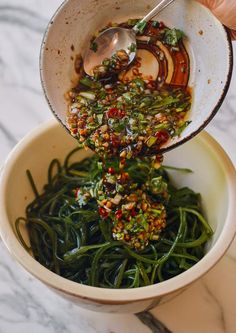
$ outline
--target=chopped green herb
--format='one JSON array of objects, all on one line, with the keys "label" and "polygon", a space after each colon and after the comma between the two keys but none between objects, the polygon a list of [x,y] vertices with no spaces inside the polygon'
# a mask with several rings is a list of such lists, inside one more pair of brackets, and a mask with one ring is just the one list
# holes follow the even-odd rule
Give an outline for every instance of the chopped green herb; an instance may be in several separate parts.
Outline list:
[{"label": "chopped green herb", "polygon": [[158,28],[160,24],[158,21],[152,21],[152,26],[156,28]]},{"label": "chopped green herb", "polygon": [[142,88],[144,89],[145,87],[145,83],[143,79],[139,78],[135,79],[132,81],[137,87]]},{"label": "chopped green herb", "polygon": [[139,21],[139,19],[129,19],[127,22],[128,25],[131,26],[135,26]]},{"label": "chopped green herb", "polygon": [[90,49],[96,53],[98,48],[98,46],[96,42],[94,40],[92,43],[91,41],[90,48]]},{"label": "chopped green herb", "polygon": [[185,121],[179,128],[175,130],[175,135],[177,135],[177,136],[181,135],[181,134],[187,127],[191,122],[192,121]]},{"label": "chopped green herb", "polygon": [[157,137],[152,137],[154,136],[150,137],[147,141],[147,146],[149,147],[153,146],[156,142],[157,141]]},{"label": "chopped green herb", "polygon": [[84,76],[84,77],[80,79],[79,83],[82,84],[87,87],[92,88],[97,88],[101,87],[101,84],[98,82],[93,80],[86,76]]},{"label": "chopped green herb", "polygon": [[178,45],[179,41],[181,41],[184,36],[184,34],[181,30],[173,28],[173,29],[166,28],[165,30],[164,39],[165,43],[169,45],[174,46]]},{"label": "chopped green herb", "polygon": [[132,43],[129,47],[129,51],[132,52],[136,52],[137,47],[135,43]]},{"label": "chopped green herb", "polygon": [[147,22],[145,21],[139,21],[141,22],[137,23],[137,28],[139,32],[139,33],[143,33],[147,25]]}]

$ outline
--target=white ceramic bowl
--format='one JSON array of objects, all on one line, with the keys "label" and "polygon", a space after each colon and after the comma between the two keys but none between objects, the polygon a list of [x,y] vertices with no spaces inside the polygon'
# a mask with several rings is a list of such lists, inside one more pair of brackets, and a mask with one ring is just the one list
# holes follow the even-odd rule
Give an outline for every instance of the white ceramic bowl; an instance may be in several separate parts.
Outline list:
[{"label": "white ceramic bowl", "polygon": [[[74,68],[74,62],[76,54],[83,55],[94,32],[102,28],[109,22],[123,22],[130,18],[141,17],[157,4],[157,0],[79,0],[66,0],[57,11],[49,24],[44,37],[41,50],[40,67],[42,85],[48,102],[53,112],[64,125],[65,123],[65,113],[67,109],[67,105],[64,95],[75,83],[77,78]],[[172,148],[188,140],[204,128],[217,112],[225,97],[230,83],[233,61],[231,40],[222,24],[212,15],[210,11],[194,0],[177,0],[163,11],[156,19],[164,21],[167,26],[179,28],[184,31],[188,39],[185,43],[190,57],[190,73],[189,84],[193,89],[193,102],[190,117],[191,123],[184,131],[181,136],[167,143],[164,148]]]},{"label": "white ceramic bowl", "polygon": [[[14,228],[15,219],[20,216],[24,216],[26,205],[31,202],[34,196],[25,173],[26,169],[30,169],[40,192],[47,181],[47,169],[50,162],[55,157],[63,160],[65,156],[72,148],[76,147],[76,143],[57,122],[53,120],[41,125],[29,134],[17,145],[9,156],[2,169],[0,181],[0,234],[3,241],[12,255],[29,272],[48,286],[62,295],[69,298],[83,306],[96,311],[119,312],[139,312],[171,299],[191,283],[199,278],[215,265],[223,255],[229,246],[235,234],[236,228],[235,218],[236,214],[236,172],[231,162],[224,151],[214,139],[204,132],[186,144],[166,154],[165,164],[193,169],[194,174],[184,174],[173,172],[173,176],[178,186],[187,186],[202,194],[203,207],[208,220],[214,231],[214,235],[207,247],[207,253],[201,261],[185,272],[169,280],[150,286],[129,290],[115,290],[92,287],[78,284],[56,275],[37,262],[23,247],[16,236]],[[78,159],[83,158],[89,152],[81,151],[78,155]],[[26,238],[27,231],[23,230]]]}]

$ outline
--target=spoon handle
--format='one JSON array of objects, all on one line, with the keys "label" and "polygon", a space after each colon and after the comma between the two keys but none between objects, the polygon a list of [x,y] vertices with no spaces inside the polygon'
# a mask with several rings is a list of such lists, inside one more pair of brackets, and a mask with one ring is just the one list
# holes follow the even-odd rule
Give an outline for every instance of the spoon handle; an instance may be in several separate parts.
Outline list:
[{"label": "spoon handle", "polygon": [[142,28],[142,24],[147,22],[159,13],[174,1],[175,0],[161,0],[163,1],[159,2],[157,6],[155,7],[132,28],[132,29],[136,34],[140,29],[141,26]]}]

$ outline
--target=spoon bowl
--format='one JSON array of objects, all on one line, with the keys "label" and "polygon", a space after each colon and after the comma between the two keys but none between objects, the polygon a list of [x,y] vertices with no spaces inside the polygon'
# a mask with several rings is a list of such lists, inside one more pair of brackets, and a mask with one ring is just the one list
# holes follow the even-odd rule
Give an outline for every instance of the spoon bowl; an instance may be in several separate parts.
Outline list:
[{"label": "spoon bowl", "polygon": [[120,50],[124,50],[129,56],[129,60],[128,65],[134,60],[136,52],[130,52],[131,45],[134,45],[134,50],[136,47],[136,36],[134,31],[132,30],[119,27],[111,28],[105,30],[94,40],[95,50],[92,50],[90,47],[87,51],[84,58],[84,70],[88,75],[93,76],[93,68],[97,66],[102,64],[103,60],[107,58],[110,59],[116,52]]},{"label": "spoon bowl", "polygon": [[117,51],[121,50],[126,52],[129,57],[129,62],[128,60],[127,66],[134,60],[136,53],[136,35],[149,20],[158,14],[173,2],[175,0],[162,0],[142,19],[131,29],[127,29],[119,27],[111,28],[105,30],[99,34],[97,38],[93,42],[94,48],[92,51],[91,47],[87,51],[84,58],[84,70],[88,75],[93,76],[94,74],[93,69],[97,66],[101,65],[105,59],[110,59]]}]

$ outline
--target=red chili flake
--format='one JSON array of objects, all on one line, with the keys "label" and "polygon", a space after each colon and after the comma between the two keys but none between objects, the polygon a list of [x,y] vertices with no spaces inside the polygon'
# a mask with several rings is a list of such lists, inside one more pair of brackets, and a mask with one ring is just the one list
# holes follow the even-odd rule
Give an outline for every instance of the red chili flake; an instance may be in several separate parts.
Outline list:
[{"label": "red chili flake", "polygon": [[85,127],[86,123],[82,120],[80,120],[80,122],[79,120],[77,124],[80,129],[83,129]]},{"label": "red chili flake", "polygon": [[116,174],[115,173],[115,169],[113,167],[109,167],[108,169],[108,173],[112,175]]},{"label": "red chili flake", "polygon": [[163,161],[163,155],[156,155],[156,162],[158,163],[162,163]]},{"label": "red chili flake", "polygon": [[107,113],[107,117],[110,118],[115,118],[122,119],[126,114],[127,113],[123,110],[119,109],[115,107],[110,109],[109,109]]},{"label": "red chili flake", "polygon": [[129,173],[126,172],[122,175],[124,175],[125,179],[129,179]]},{"label": "red chili flake", "polygon": [[77,197],[79,192],[81,191],[80,188],[76,188],[75,191],[75,197]]},{"label": "red chili flake", "polygon": [[161,29],[165,28],[165,26],[164,22],[160,21],[159,24],[159,29]]},{"label": "red chili flake", "polygon": [[131,211],[131,216],[133,217],[137,215],[136,210],[135,212],[134,207]]},{"label": "red chili flake", "polygon": [[120,140],[115,134],[111,133],[110,135],[110,139],[111,145],[115,148],[119,147],[120,143]]},{"label": "red chili flake", "polygon": [[99,215],[103,218],[107,218],[109,214],[107,210],[105,208],[101,207],[99,209]]},{"label": "red chili flake", "polygon": [[125,165],[126,159],[125,158],[121,158],[120,160],[120,164],[123,165]]},{"label": "red chili flake", "polygon": [[156,87],[156,82],[153,80],[149,80],[147,84],[147,88],[152,90],[153,89],[157,88]]},{"label": "red chili flake", "polygon": [[85,129],[81,129],[80,131],[79,129],[79,134],[83,136],[86,136],[87,134],[87,130]]},{"label": "red chili flake", "polygon": [[77,128],[73,128],[75,129],[72,129],[72,132],[74,135],[78,133],[78,129]]},{"label": "red chili flake", "polygon": [[126,241],[129,241],[130,239],[130,235],[126,234],[124,237]]},{"label": "red chili flake", "polygon": [[137,75],[141,74],[139,72],[139,69],[137,68],[133,68],[132,71],[133,75],[137,76]]},{"label": "red chili flake", "polygon": [[122,210],[120,210],[120,209],[116,211],[115,215],[118,220],[120,220],[121,219],[123,215]]},{"label": "red chili flake", "polygon": [[170,137],[170,136],[168,132],[164,130],[159,130],[161,131],[156,132],[155,136],[157,137],[158,141],[158,143],[164,143],[168,141]]},{"label": "red chili flake", "polygon": [[120,179],[120,183],[122,184],[126,182],[129,178],[129,174],[125,172],[121,174]]}]

